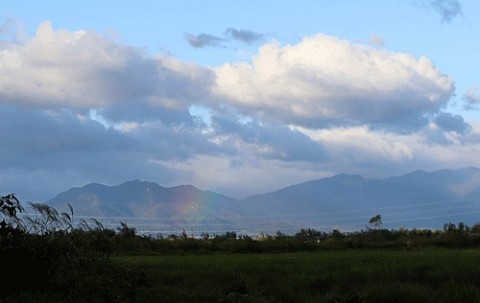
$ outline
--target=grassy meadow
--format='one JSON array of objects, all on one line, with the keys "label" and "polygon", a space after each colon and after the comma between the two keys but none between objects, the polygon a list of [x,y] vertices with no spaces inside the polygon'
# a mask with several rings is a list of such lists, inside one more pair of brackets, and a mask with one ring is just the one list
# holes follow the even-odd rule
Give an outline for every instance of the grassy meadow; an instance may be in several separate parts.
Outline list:
[{"label": "grassy meadow", "polygon": [[476,302],[480,301],[480,251],[474,250],[434,248],[415,251],[397,250],[355,250],[262,254],[230,254],[138,256],[118,256],[112,259],[115,264],[126,269],[144,273],[149,282],[139,288],[133,301],[138,302]]}]

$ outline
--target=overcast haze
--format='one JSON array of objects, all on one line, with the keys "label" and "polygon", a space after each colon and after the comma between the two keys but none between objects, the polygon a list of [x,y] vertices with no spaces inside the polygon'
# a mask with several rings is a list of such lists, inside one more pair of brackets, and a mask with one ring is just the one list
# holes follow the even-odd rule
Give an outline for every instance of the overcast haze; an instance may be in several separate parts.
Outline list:
[{"label": "overcast haze", "polygon": [[0,3],[0,194],[15,192],[23,200],[45,200],[71,187],[96,182],[112,185],[135,179],[154,181],[165,186],[188,184],[236,197],[270,191],[292,184],[340,173],[357,173],[369,178],[380,178],[420,169],[429,170],[480,165],[480,41],[480,3],[475,0],[406,0],[240,1],[76,1],[10,1]]}]

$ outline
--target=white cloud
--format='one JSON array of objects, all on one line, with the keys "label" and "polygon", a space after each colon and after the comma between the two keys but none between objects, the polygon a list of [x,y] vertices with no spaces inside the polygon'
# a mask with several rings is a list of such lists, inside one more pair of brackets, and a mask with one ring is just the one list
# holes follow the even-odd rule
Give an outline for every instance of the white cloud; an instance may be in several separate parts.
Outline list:
[{"label": "white cloud", "polygon": [[109,109],[115,106],[115,115],[127,119],[133,108],[150,108],[138,113],[155,112],[159,109],[187,111],[191,99],[200,98],[207,93],[209,82],[213,81],[213,75],[207,69],[182,62],[170,57],[149,57],[140,49],[117,44],[112,40],[105,38],[94,32],[83,31],[54,30],[50,22],[44,22],[38,28],[34,36],[23,44],[9,43],[0,50],[0,103],[21,104],[46,108],[59,108],[66,107],[80,110],[97,109]]},{"label": "white cloud", "polygon": [[277,42],[272,42],[261,47],[252,64],[245,62],[232,64],[228,63],[216,68],[217,78],[217,86],[215,92],[229,103],[253,116],[306,126],[310,125],[375,124],[399,127],[415,127],[426,124],[428,120],[425,115],[439,111],[449,100],[454,90],[453,81],[438,70],[428,58],[422,57],[418,59],[410,55],[374,49],[325,35],[318,35],[304,39],[299,44],[282,46]]},{"label": "white cloud", "polygon": [[412,135],[406,135],[394,134],[382,131],[373,131],[364,126],[356,127],[341,128],[318,130],[312,130],[296,127],[300,131],[315,140],[322,143],[328,147],[333,158],[333,162],[343,159],[342,161],[361,163],[362,162],[372,162],[376,161],[383,162],[394,162],[399,163],[413,158],[414,154],[409,144],[408,140],[417,136]]},{"label": "white cloud", "polygon": [[359,173],[368,176],[378,176],[383,177],[394,172],[398,174],[418,169],[434,170],[447,167],[456,168],[464,166],[480,166],[480,160],[475,155],[480,147],[480,125],[471,125],[471,132],[467,135],[462,135],[455,132],[445,132],[434,123],[430,123],[427,127],[416,133],[410,134],[401,134],[369,129],[365,126],[315,130],[298,127],[294,127],[314,140],[326,146],[331,157],[329,163],[320,163],[320,170],[351,172]]}]

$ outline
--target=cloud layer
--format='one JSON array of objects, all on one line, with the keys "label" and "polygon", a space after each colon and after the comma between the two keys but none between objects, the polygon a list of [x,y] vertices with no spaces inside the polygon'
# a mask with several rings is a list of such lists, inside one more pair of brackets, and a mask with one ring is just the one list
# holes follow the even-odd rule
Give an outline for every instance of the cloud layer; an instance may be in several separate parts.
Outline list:
[{"label": "cloud layer", "polygon": [[81,31],[72,32],[64,30],[55,31],[50,22],[44,22],[39,27],[34,37],[24,44],[9,44],[2,48],[0,56],[0,102],[42,108],[59,108],[66,107],[78,110],[87,110],[94,108],[111,109],[117,113],[126,107],[125,116],[129,113],[133,104],[137,108],[148,108],[145,112],[163,110],[186,110],[191,99],[200,98],[206,93],[203,89],[214,77],[213,73],[205,69],[178,61],[173,58],[148,58],[141,50],[126,46],[120,45],[93,32]]},{"label": "cloud layer", "polygon": [[[21,43],[7,42],[0,45],[0,140],[0,191],[14,191],[30,199],[47,199],[59,191],[93,181],[113,184],[136,178],[157,181],[165,185],[187,183],[237,196],[244,196],[339,172],[361,173],[367,176],[385,176],[420,168],[429,169],[451,166],[480,165],[477,155],[480,139],[479,125],[466,123],[464,117],[444,111],[454,92],[454,81],[441,72],[428,58],[376,49],[325,35],[314,35],[292,45],[283,45],[275,41],[263,45],[251,61],[226,64],[212,68],[190,64],[168,56],[150,57],[140,49],[120,44],[91,31],[55,30],[48,21],[40,25],[34,36]],[[226,33],[246,44],[263,38],[253,32],[231,29]],[[472,107],[477,105],[475,91],[467,96]]]},{"label": "cloud layer", "polygon": [[373,49],[325,35],[319,35],[307,38],[295,45],[281,46],[277,41],[262,46],[252,64],[246,63],[226,64],[216,69],[217,77],[217,93],[234,106],[243,109],[247,114],[267,120],[273,120],[310,127],[318,127],[350,125],[370,125],[398,129],[408,129],[421,127],[427,124],[429,115],[434,114],[447,104],[454,90],[453,81],[438,70],[427,57],[417,58],[406,54],[396,53]]}]

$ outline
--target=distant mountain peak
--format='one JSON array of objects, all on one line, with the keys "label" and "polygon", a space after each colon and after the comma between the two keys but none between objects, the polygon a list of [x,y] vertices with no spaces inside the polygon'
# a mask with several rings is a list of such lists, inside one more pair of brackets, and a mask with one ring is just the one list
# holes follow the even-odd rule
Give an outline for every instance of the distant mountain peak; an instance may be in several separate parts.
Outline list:
[{"label": "distant mountain peak", "polygon": [[335,175],[329,178],[334,179],[345,180],[349,180],[362,181],[367,179],[358,174],[350,174],[343,173]]},{"label": "distant mountain peak", "polygon": [[141,185],[156,185],[161,186],[158,183],[154,182],[147,181],[143,181],[138,179],[133,179],[135,180],[128,181],[118,185],[116,186],[124,186]]},{"label": "distant mountain peak", "polygon": [[138,179],[132,179],[134,180],[127,181],[119,185],[137,184],[141,184],[145,182]]},{"label": "distant mountain peak", "polygon": [[199,189],[192,185],[187,184],[183,184],[181,185],[180,185],[172,187],[172,188],[183,189],[187,189],[192,190],[192,189],[196,190],[200,190]]},{"label": "distant mountain peak", "polygon": [[381,214],[386,227],[418,227],[441,228],[446,221],[456,222],[460,220],[468,224],[476,223],[480,207],[480,169],[472,167],[457,169],[447,169],[430,172],[419,170],[402,175],[380,179],[369,179],[356,174],[340,174],[285,187],[273,192],[252,196],[242,200],[238,200],[209,191],[203,191],[191,185],[181,185],[170,187],[163,187],[157,183],[137,179],[113,186],[91,183],[79,188],[73,188],[58,195],[48,203],[55,207],[63,207],[67,203],[72,204],[77,215],[94,217],[121,218],[130,224],[143,224],[144,228],[154,228],[172,231],[184,229],[202,232],[225,231],[275,232],[284,228],[291,232],[292,228],[343,229],[358,230],[363,228],[372,215]]}]

